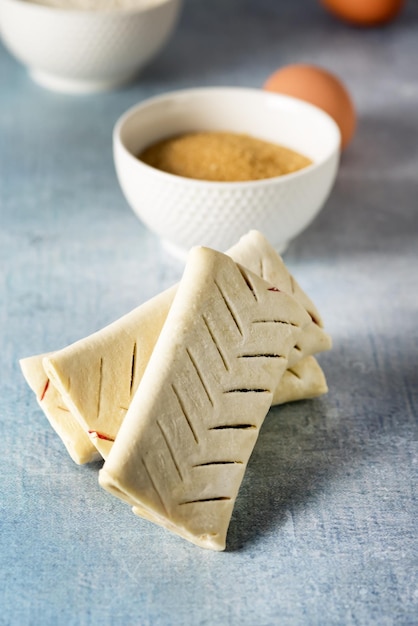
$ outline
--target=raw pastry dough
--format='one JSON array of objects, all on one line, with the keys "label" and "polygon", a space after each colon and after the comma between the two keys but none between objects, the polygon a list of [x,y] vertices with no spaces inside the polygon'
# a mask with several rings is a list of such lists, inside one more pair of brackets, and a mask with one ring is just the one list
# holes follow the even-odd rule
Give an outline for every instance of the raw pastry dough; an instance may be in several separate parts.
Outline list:
[{"label": "raw pastry dough", "polygon": [[327,393],[328,388],[325,376],[317,360],[312,356],[308,356],[287,368],[274,392],[272,405],[277,405],[304,399],[309,399],[317,397]]},{"label": "raw pastry dough", "polygon": [[108,454],[134,394],[142,377],[171,305],[176,289],[172,288],[155,297],[100,331],[44,358],[43,363],[44,370],[72,413],[101,454],[105,459]]},{"label": "raw pastry dough", "polygon": [[61,439],[72,459],[79,464],[85,464],[99,459],[100,455],[85,431],[74,418],[64,403],[61,395],[50,382],[42,365],[43,355],[22,359],[20,363],[23,373],[30,387],[34,392],[38,402],[53,428]]},{"label": "raw pastry dough", "polygon": [[[44,380],[46,374],[52,381],[48,393],[52,400],[52,387],[57,395],[56,405],[67,407],[79,426],[71,425],[71,419],[62,421],[59,411],[50,409],[46,415],[68,448],[69,439],[74,438],[73,450],[78,450],[82,438],[79,432],[80,428],[105,459],[108,455],[121,423],[142,377],[177,290],[175,285],[103,329],[57,352],[30,358],[37,359],[31,363],[31,371],[35,366],[39,368],[39,378]],[[308,311],[311,319],[290,356],[289,367],[303,359],[303,364],[297,369],[301,377],[298,382],[294,376],[286,376],[274,396],[275,403],[319,395],[326,390],[323,372],[314,359],[305,361],[304,357],[330,348],[331,343],[322,326],[322,321],[316,307],[289,273],[281,258],[259,232],[251,231],[238,242],[227,254],[256,273],[261,273],[265,280],[289,293]],[[21,359],[22,372],[27,372],[26,359]],[[82,464],[81,456],[71,454],[75,461]],[[46,412],[45,402],[40,404]]]},{"label": "raw pastry dough", "polygon": [[322,318],[316,306],[302,289],[296,280],[289,272],[284,262],[264,236],[258,231],[253,230],[240,239],[238,243],[228,251],[228,255],[232,257],[235,262],[239,263],[259,276],[294,297],[305,309],[311,317],[311,322],[293,350],[289,358],[289,367],[304,357],[331,349],[331,338],[324,330]]},{"label": "raw pastry dough", "polygon": [[227,530],[238,490],[264,418],[270,407],[275,387],[287,368],[289,354],[311,322],[310,316],[296,300],[232,261],[230,257],[206,248],[194,248],[190,253],[184,274],[167,318],[138,389],[99,477],[102,487],[134,506],[134,512],[152,520],[200,546],[216,550],[225,549]]}]

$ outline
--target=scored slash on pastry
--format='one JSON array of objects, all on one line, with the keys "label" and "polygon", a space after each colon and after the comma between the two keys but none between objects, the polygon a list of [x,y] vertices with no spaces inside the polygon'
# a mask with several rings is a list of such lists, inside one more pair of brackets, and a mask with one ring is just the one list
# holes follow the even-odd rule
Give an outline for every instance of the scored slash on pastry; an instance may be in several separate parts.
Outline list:
[{"label": "scored slash on pastry", "polygon": [[274,390],[287,368],[290,356],[313,319],[296,299],[266,282],[225,255],[206,248],[194,248],[190,253],[184,274],[151,358],[99,477],[101,486],[131,505],[135,513],[165,527],[199,546],[223,551],[234,503],[261,426],[271,405]]},{"label": "scored slash on pastry", "polygon": [[[76,463],[88,463],[100,456],[107,457],[145,370],[172,303],[178,286],[174,286],[150,300],[103,329],[61,350],[52,353],[25,358],[20,361],[23,374],[52,426],[65,444],[70,455]],[[318,396],[327,391],[326,381],[320,365],[312,355],[330,348],[331,343],[316,307],[288,271],[283,261],[260,232],[250,231],[228,253],[234,260],[260,276],[276,288],[293,296],[309,314],[310,320],[289,356],[289,366],[274,393],[273,404]]]}]

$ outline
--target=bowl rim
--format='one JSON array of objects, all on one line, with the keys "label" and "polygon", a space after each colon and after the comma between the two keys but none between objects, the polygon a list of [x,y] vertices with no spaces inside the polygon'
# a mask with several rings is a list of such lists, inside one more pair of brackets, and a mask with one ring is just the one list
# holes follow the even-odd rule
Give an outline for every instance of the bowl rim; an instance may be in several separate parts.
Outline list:
[{"label": "bowl rim", "polygon": [[[115,152],[116,148],[121,149],[129,160],[135,163],[137,167],[154,176],[159,177],[168,181],[201,187],[220,188],[225,189],[229,188],[256,187],[271,184],[281,184],[313,172],[318,169],[341,152],[341,133],[339,127],[330,115],[318,107],[298,98],[257,88],[217,86],[207,86],[203,87],[187,88],[162,93],[145,99],[129,108],[117,119],[113,129],[113,147]],[[240,94],[244,96],[248,94],[257,94],[273,100],[289,103],[323,117],[335,132],[335,138],[334,147],[321,159],[301,169],[294,172],[273,177],[255,180],[241,181],[212,181],[189,178],[163,171],[151,166],[140,160],[127,149],[121,138],[121,131],[126,122],[140,110],[161,102],[167,99],[197,94],[212,94],[216,92]]]},{"label": "bowl rim", "polygon": [[41,2],[24,0],[0,0],[0,4],[19,5],[22,7],[27,7],[31,10],[46,14],[55,14],[61,16],[87,16],[90,18],[97,16],[103,17],[108,16],[113,17],[131,14],[140,14],[152,11],[166,4],[176,3],[180,6],[183,0],[144,0],[144,6],[118,7],[109,9],[101,8],[93,9],[65,8],[43,4]]}]

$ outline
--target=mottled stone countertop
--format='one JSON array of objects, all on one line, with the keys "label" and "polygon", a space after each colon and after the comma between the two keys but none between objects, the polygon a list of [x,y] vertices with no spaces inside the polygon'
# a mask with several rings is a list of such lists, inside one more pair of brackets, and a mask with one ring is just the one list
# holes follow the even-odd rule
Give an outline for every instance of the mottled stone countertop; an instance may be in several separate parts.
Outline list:
[{"label": "mottled stone countertop", "polygon": [[[405,625],[418,623],[418,498],[417,494],[418,332],[418,5],[411,0],[393,24],[373,30],[354,29],[328,16],[315,0],[289,3],[266,0],[188,0],[176,32],[167,47],[133,85],[117,91],[86,96],[61,95],[38,87],[0,44],[0,622],[1,626],[135,625],[163,626],[270,625]],[[59,348],[104,326],[177,280],[182,271],[133,214],[122,195],[113,169],[111,130],[122,111],[149,96],[178,88],[211,85],[260,86],[277,66],[294,62],[320,63],[343,78],[356,103],[359,119],[357,134],[342,159],[336,185],[320,216],[287,250],[284,261],[318,305],[334,343],[333,350],[319,357],[329,383],[329,394],[319,399],[291,404],[270,411],[254,450],[231,522],[226,553],[205,551],[131,514],[129,507],[98,488],[97,465],[75,466],[47,422],[20,373],[18,358]]]}]

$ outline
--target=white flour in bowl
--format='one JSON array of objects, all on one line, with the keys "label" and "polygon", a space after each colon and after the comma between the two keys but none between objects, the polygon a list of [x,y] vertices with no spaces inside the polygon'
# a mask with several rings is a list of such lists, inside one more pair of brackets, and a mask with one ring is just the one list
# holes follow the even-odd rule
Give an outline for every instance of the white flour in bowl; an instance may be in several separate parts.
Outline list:
[{"label": "white flour in bowl", "polygon": [[54,8],[66,10],[104,11],[109,11],[121,9],[126,9],[145,8],[153,5],[160,4],[163,0],[25,0],[30,3],[42,5]]}]

